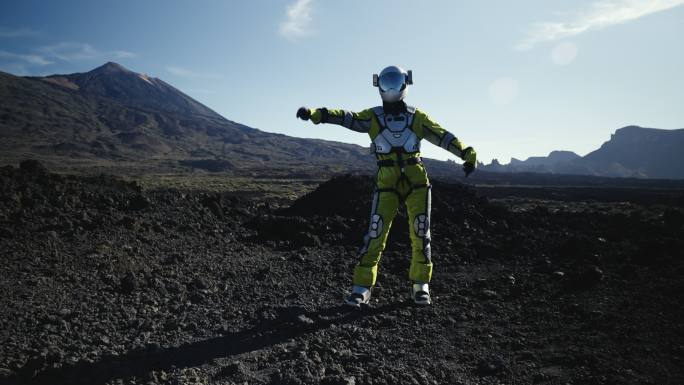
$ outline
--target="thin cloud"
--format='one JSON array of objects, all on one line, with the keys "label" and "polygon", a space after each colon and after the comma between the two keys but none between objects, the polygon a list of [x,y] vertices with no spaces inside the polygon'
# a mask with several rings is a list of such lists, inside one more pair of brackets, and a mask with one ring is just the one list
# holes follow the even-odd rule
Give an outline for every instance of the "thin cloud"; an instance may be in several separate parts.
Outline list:
[{"label": "thin cloud", "polygon": [[220,76],[213,74],[201,72],[194,71],[184,68],[176,66],[165,66],[166,71],[176,76],[191,79],[219,79]]},{"label": "thin cloud", "polygon": [[549,42],[574,36],[592,30],[599,30],[610,26],[625,23],[658,12],[667,10],[684,4],[684,0],[604,0],[595,2],[589,7],[577,13],[575,17],[571,20],[552,22],[543,22],[534,24],[524,38],[515,46],[515,50],[528,50],[540,43]]},{"label": "thin cloud", "polygon": [[63,61],[71,62],[74,61],[89,60],[99,58],[102,54],[89,44],[70,42],[61,42],[43,47],[41,47],[37,50],[45,54]]},{"label": "thin cloud", "polygon": [[0,27],[0,38],[14,38],[29,37],[38,36],[39,34],[38,32],[32,29],[28,28],[12,28]]},{"label": "thin cloud", "polygon": [[129,51],[117,50],[111,52],[111,55],[118,59],[119,59],[131,58],[139,56],[137,54]]},{"label": "thin cloud", "polygon": [[20,62],[31,65],[42,66],[46,65],[53,64],[53,62],[40,55],[30,54],[19,54],[0,50],[0,59],[9,61],[14,62]]},{"label": "thin cloud", "polygon": [[312,16],[312,0],[297,0],[296,2],[287,7],[286,20],[280,24],[280,34],[289,40],[293,41],[312,34],[311,26]]},{"label": "thin cloud", "polygon": [[103,60],[108,58],[121,59],[134,57],[138,55],[132,52],[119,50],[113,51],[101,51],[89,44],[76,42],[60,42],[58,43],[38,48],[38,52],[41,52],[43,55],[63,61],[70,62],[93,60]]}]

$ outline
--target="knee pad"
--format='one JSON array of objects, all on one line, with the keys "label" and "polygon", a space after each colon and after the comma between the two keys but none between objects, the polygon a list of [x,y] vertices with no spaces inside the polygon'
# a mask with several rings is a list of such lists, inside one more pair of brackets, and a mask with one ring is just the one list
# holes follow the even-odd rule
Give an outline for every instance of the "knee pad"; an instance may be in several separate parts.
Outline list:
[{"label": "knee pad", "polygon": [[378,238],[382,232],[383,230],[383,225],[384,225],[382,217],[378,214],[373,214],[371,218],[371,221],[369,229],[368,236],[372,239]]},{"label": "knee pad", "polygon": [[423,238],[429,238],[430,232],[430,223],[429,216],[424,214],[420,214],[415,217],[413,225],[414,232],[418,237]]}]

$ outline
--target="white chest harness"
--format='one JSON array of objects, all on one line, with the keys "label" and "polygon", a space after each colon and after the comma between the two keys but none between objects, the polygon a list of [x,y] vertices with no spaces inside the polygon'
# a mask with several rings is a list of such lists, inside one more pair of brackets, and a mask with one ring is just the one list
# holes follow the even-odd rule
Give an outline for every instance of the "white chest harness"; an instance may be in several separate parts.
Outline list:
[{"label": "white chest harness", "polygon": [[415,107],[407,106],[406,111],[399,114],[385,114],[382,106],[372,108],[380,125],[380,131],[371,145],[371,153],[378,154],[387,154],[394,151],[401,151],[408,154],[420,152],[420,140],[411,128],[416,110]]}]

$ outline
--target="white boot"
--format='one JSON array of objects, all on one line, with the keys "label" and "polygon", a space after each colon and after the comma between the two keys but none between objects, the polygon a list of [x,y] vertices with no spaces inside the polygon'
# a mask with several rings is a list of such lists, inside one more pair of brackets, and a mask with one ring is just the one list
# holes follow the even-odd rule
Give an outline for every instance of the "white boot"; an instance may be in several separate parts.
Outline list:
[{"label": "white boot", "polygon": [[369,288],[362,286],[358,286],[354,285],[350,294],[347,298],[345,302],[346,305],[355,307],[359,307],[363,304],[368,304],[371,296],[371,292]]},{"label": "white boot", "polygon": [[425,306],[431,304],[431,301],[428,283],[414,283],[411,288],[410,294],[416,305]]}]

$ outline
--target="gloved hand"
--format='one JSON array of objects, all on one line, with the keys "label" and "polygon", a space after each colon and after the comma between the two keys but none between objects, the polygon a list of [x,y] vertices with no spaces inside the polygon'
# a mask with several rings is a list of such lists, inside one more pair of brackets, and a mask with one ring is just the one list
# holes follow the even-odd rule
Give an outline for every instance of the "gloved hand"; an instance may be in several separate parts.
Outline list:
[{"label": "gloved hand", "polygon": [[302,106],[297,110],[296,117],[306,121],[307,119],[308,121],[311,117],[311,111],[309,108]]},{"label": "gloved hand", "polygon": [[475,170],[477,162],[475,150],[472,147],[468,147],[463,150],[462,155],[462,159],[465,161],[463,166],[463,170],[465,174],[465,177],[467,177]]}]

